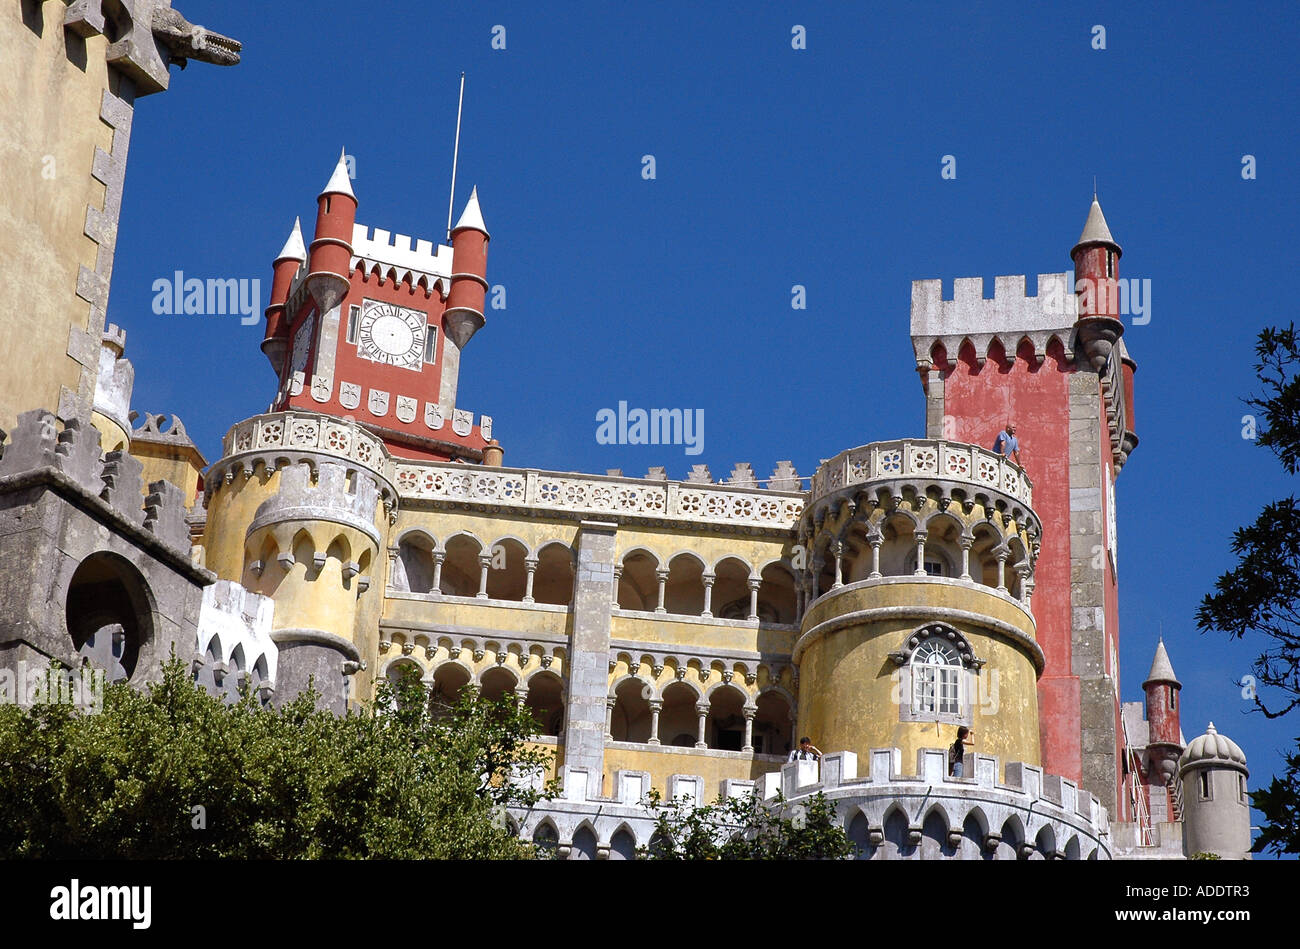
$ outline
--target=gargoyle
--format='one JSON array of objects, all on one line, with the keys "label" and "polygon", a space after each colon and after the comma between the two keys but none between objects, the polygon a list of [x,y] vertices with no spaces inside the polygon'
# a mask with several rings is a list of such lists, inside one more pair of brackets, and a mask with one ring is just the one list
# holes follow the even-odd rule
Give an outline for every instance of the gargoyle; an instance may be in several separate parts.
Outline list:
[{"label": "gargoyle", "polygon": [[169,7],[159,7],[154,10],[152,21],[152,31],[158,42],[169,50],[172,62],[184,69],[189,59],[224,66],[236,65],[240,62],[241,42],[190,23],[177,11]]}]

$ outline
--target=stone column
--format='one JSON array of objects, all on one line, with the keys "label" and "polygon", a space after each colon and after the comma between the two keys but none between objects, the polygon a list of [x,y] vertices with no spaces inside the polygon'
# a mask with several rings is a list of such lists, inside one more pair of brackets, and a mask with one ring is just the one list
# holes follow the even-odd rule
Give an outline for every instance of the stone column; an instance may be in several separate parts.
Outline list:
[{"label": "stone column", "polygon": [[711,573],[706,572],[702,576],[704,587],[704,604],[701,616],[706,618],[713,616],[711,609],[712,603],[712,594],[713,586],[716,580],[716,575]]},{"label": "stone column", "polygon": [[751,753],[754,751],[752,743],[752,737],[753,723],[757,709],[747,707],[742,709],[742,713],[745,719],[744,740],[742,751]]},{"label": "stone column", "polygon": [[761,584],[761,579],[752,578],[747,581],[748,588],[750,593],[750,602],[748,620],[755,621],[759,620],[758,609],[758,595]]},{"label": "stone column", "polygon": [[696,704],[696,710],[698,717],[697,737],[696,748],[708,748],[707,744],[705,740],[706,732],[707,716],[710,710],[710,704],[703,702]]},{"label": "stone column", "polygon": [[606,739],[612,739],[612,715],[616,705],[617,699],[609,696],[606,700],[605,725],[604,731]]},{"label": "stone column", "polygon": [[661,743],[659,737],[659,719],[663,704],[662,699],[651,699],[649,702],[651,713],[651,726],[648,744],[657,745]]},{"label": "stone column", "polygon": [[996,551],[996,557],[998,565],[997,578],[997,590],[1004,593],[1008,592],[1005,582],[1006,563],[1009,557],[1009,551],[1005,549]]},{"label": "stone column", "polygon": [[436,595],[441,595],[440,587],[442,570],[446,556],[445,552],[434,551],[433,555],[434,571],[431,592]]},{"label": "stone column", "polygon": [[619,585],[623,572],[623,565],[620,563],[613,566],[613,580],[611,592],[611,606],[614,610],[619,608]]},{"label": "stone column", "polygon": [[658,603],[655,612],[660,613],[666,612],[665,604],[666,590],[666,581],[669,574],[669,570],[665,568],[657,568],[656,573],[658,581]]},{"label": "stone column", "polygon": [[583,520],[577,543],[578,564],[575,580],[573,615],[568,676],[568,699],[565,709],[565,760],[569,765],[588,768],[588,793],[594,797],[602,791],[608,691],[608,671],[611,612],[610,588],[613,578],[617,524]]},{"label": "stone column", "polygon": [[492,560],[491,554],[483,554],[479,556],[480,570],[480,581],[478,593],[475,595],[479,598],[487,598],[487,582]]},{"label": "stone column", "polygon": [[874,579],[882,577],[880,570],[880,552],[883,542],[883,535],[879,533],[868,534],[868,540],[871,546],[872,554],[872,565],[869,578]]},{"label": "stone column", "polygon": [[535,575],[539,562],[537,558],[526,558],[524,562],[526,571],[526,587],[525,594],[523,598],[523,603],[535,603],[533,592]]},{"label": "stone column", "polygon": [[918,529],[914,532],[917,548],[917,566],[913,574],[919,577],[927,575],[925,570],[924,559],[924,551],[928,532],[924,529]]},{"label": "stone column", "polygon": [[842,558],[843,548],[841,543],[834,543],[831,548],[831,552],[834,557],[834,577],[832,589],[837,589],[843,585],[842,578]]},{"label": "stone column", "polygon": [[970,581],[972,578],[969,570],[970,566],[970,553],[974,540],[973,536],[962,535],[957,539],[962,551],[961,575],[960,579]]}]

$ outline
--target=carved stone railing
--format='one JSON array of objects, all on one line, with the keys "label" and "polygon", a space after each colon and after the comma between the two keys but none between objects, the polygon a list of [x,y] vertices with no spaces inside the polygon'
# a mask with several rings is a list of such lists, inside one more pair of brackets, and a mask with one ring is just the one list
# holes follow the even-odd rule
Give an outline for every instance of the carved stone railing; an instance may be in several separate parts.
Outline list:
[{"label": "carved stone railing", "polygon": [[526,510],[535,514],[549,512],[658,521],[673,521],[786,530],[793,528],[804,506],[804,495],[797,493],[669,481],[653,481],[605,476],[552,473],[528,469],[478,468],[452,463],[398,461],[395,465],[394,481],[403,500],[432,500]]},{"label": "carved stone railing", "polygon": [[271,453],[279,450],[319,452],[354,461],[390,480],[392,463],[381,440],[355,423],[316,413],[302,412],[280,412],[256,416],[234,425],[223,438],[223,456],[227,458],[252,452]]},{"label": "carved stone railing", "polygon": [[1032,484],[1021,467],[996,453],[970,444],[926,439],[904,439],[876,443],[842,452],[821,465],[812,479],[810,503],[855,484],[911,478],[956,483],[977,490],[993,490],[1017,499],[1032,508]]}]

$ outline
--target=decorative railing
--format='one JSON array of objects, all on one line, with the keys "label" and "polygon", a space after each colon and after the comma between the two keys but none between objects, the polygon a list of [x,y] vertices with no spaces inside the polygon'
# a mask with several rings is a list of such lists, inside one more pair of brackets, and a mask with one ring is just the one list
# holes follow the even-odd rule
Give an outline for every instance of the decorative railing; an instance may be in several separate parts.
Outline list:
[{"label": "decorative railing", "polygon": [[999,491],[1032,506],[1032,484],[1021,467],[996,453],[973,445],[939,440],[903,440],[880,442],[842,452],[821,465],[812,479],[810,502],[849,486],[877,481],[912,478],[939,480]]},{"label": "decorative railing", "polygon": [[803,509],[804,497],[800,494],[692,483],[553,473],[527,469],[478,469],[455,463],[396,463],[394,480],[403,499],[432,499],[471,504],[489,504],[523,509],[578,513],[592,516],[611,515],[659,520],[674,520],[791,530]]},{"label": "decorative railing", "polygon": [[381,440],[355,423],[315,413],[280,412],[256,416],[238,423],[229,430],[223,440],[223,457],[228,458],[249,453],[300,452],[318,452],[352,460],[391,481],[391,461]]}]

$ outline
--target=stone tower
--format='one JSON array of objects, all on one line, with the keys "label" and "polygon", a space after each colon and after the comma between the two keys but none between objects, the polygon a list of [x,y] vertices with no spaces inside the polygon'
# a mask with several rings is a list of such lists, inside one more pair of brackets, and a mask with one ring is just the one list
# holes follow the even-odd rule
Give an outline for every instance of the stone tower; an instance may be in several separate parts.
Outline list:
[{"label": "stone tower", "polygon": [[1167,821],[1174,820],[1173,802],[1166,790],[1172,786],[1178,772],[1178,761],[1183,749],[1180,721],[1180,684],[1175,675],[1162,639],[1158,643],[1151,668],[1143,687],[1145,694],[1146,720],[1148,724],[1147,755],[1148,789],[1151,819]]},{"label": "stone tower", "polygon": [[1224,859],[1250,859],[1251,844],[1249,802],[1246,785],[1249,774],[1244,753],[1237,744],[1227,737],[1219,734],[1211,721],[1205,733],[1192,741],[1177,763],[1183,786],[1184,852],[1191,858],[1200,853],[1213,853]]},{"label": "stone tower", "polygon": [[1039,274],[1036,295],[1027,296],[1024,276],[996,277],[993,298],[985,299],[982,278],[956,279],[952,300],[943,300],[938,279],[913,282],[912,333],[915,356],[927,398],[927,435],[992,447],[997,434],[1008,421],[1017,423],[1024,469],[1034,483],[1034,507],[1042,516],[1042,547],[1034,570],[1037,636],[1046,663],[1038,683],[1040,739],[1044,768],[1078,781],[1114,811],[1121,778],[1122,731],[1119,725],[1117,553],[1113,483],[1135,444],[1131,411],[1133,364],[1125,351],[1114,293],[1119,250],[1094,199],[1082,233],[1072,252],[1076,273]]}]

